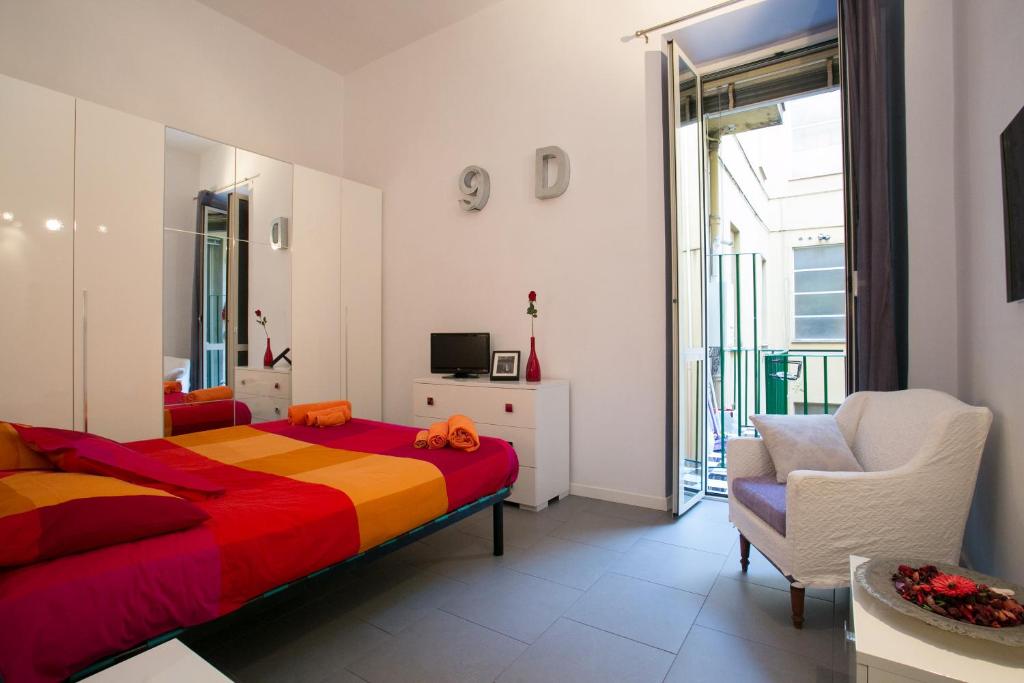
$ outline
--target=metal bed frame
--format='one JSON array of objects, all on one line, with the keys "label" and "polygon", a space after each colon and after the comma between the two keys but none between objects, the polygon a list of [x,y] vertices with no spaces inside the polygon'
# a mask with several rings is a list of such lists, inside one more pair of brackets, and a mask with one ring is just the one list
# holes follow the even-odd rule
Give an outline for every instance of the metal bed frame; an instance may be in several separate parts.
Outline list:
[{"label": "metal bed frame", "polygon": [[269,602],[295,586],[308,586],[313,580],[323,578],[341,569],[357,567],[366,564],[430,535],[490,506],[493,512],[493,555],[503,556],[503,501],[510,495],[511,487],[506,487],[493,494],[486,496],[439,517],[388,541],[349,558],[277,587],[251,599],[238,609],[209,621],[186,628],[177,628],[145,641],[129,649],[106,658],[75,673],[67,680],[76,682],[172,639],[184,636],[193,637],[200,640],[256,613],[273,606]]}]

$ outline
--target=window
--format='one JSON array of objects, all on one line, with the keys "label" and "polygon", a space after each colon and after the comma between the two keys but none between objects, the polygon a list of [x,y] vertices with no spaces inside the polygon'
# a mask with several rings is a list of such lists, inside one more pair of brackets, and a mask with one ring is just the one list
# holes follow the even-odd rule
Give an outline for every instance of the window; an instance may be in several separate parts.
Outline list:
[{"label": "window", "polygon": [[845,248],[841,243],[794,248],[794,338],[799,341],[844,342],[846,337],[845,326],[846,319],[845,298]]}]

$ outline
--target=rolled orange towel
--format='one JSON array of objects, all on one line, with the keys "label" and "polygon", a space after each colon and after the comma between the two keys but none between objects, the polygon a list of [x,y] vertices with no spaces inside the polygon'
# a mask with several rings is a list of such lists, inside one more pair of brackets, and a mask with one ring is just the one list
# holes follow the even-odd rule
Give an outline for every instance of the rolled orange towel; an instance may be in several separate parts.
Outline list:
[{"label": "rolled orange towel", "polygon": [[351,411],[348,405],[341,405],[308,413],[306,417],[306,424],[310,426],[323,427],[337,426],[347,423],[351,418]]},{"label": "rolled orange towel", "polygon": [[181,392],[182,386],[180,381],[163,381],[163,390],[164,394],[167,394]]},{"label": "rolled orange towel", "polygon": [[468,452],[472,452],[478,449],[480,445],[480,440],[475,425],[471,419],[461,414],[457,414],[450,417],[448,421],[449,435],[449,441],[451,446],[456,449]]},{"label": "rolled orange towel", "polygon": [[315,403],[296,404],[289,407],[288,412],[288,422],[293,425],[297,425],[306,424],[306,417],[311,412],[332,408],[344,405],[348,406],[351,412],[351,405],[349,401],[339,400]]},{"label": "rolled orange towel", "polygon": [[437,449],[444,448],[448,443],[448,422],[444,421],[432,424],[428,431],[428,449]]},{"label": "rolled orange towel", "polygon": [[195,390],[188,393],[184,399],[186,403],[202,402],[206,402],[218,400],[227,400],[233,398],[233,392],[230,387],[224,386],[219,386],[211,388]]},{"label": "rolled orange towel", "polygon": [[421,449],[428,447],[428,442],[429,430],[420,430],[417,434],[414,441],[414,447]]}]

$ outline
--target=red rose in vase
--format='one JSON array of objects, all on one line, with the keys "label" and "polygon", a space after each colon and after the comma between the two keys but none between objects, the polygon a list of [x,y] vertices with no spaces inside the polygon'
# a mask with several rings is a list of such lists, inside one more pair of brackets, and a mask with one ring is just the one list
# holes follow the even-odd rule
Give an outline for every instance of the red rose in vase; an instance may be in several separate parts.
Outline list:
[{"label": "red rose in vase", "polygon": [[255,312],[258,324],[263,327],[266,337],[266,346],[263,361],[264,367],[269,368],[273,366],[274,358],[269,337],[268,324],[268,318],[262,314],[261,309],[256,309]]},{"label": "red rose in vase", "polygon": [[528,295],[528,300],[529,304],[526,312],[531,318],[531,332],[530,353],[526,367],[526,381],[531,382],[541,382],[541,372],[539,360],[536,354],[534,332],[534,321],[537,317],[538,311],[535,304],[537,297],[536,292],[531,290]]}]

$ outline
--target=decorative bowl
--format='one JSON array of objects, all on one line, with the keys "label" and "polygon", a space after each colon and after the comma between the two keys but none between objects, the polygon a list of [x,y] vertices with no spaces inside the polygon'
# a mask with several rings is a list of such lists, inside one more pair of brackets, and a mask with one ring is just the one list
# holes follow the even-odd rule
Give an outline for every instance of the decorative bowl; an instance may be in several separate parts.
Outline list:
[{"label": "decorative bowl", "polygon": [[1024,647],[1024,624],[1010,627],[996,628],[972,624],[936,614],[904,599],[893,585],[892,576],[901,564],[917,567],[931,564],[944,573],[957,574],[993,588],[1014,590],[1014,596],[1019,602],[1024,596],[1024,587],[964,568],[944,563],[918,559],[874,558],[859,565],[855,570],[855,580],[869,594],[897,612],[914,618],[941,629],[970,637],[990,640],[1007,646]]}]

